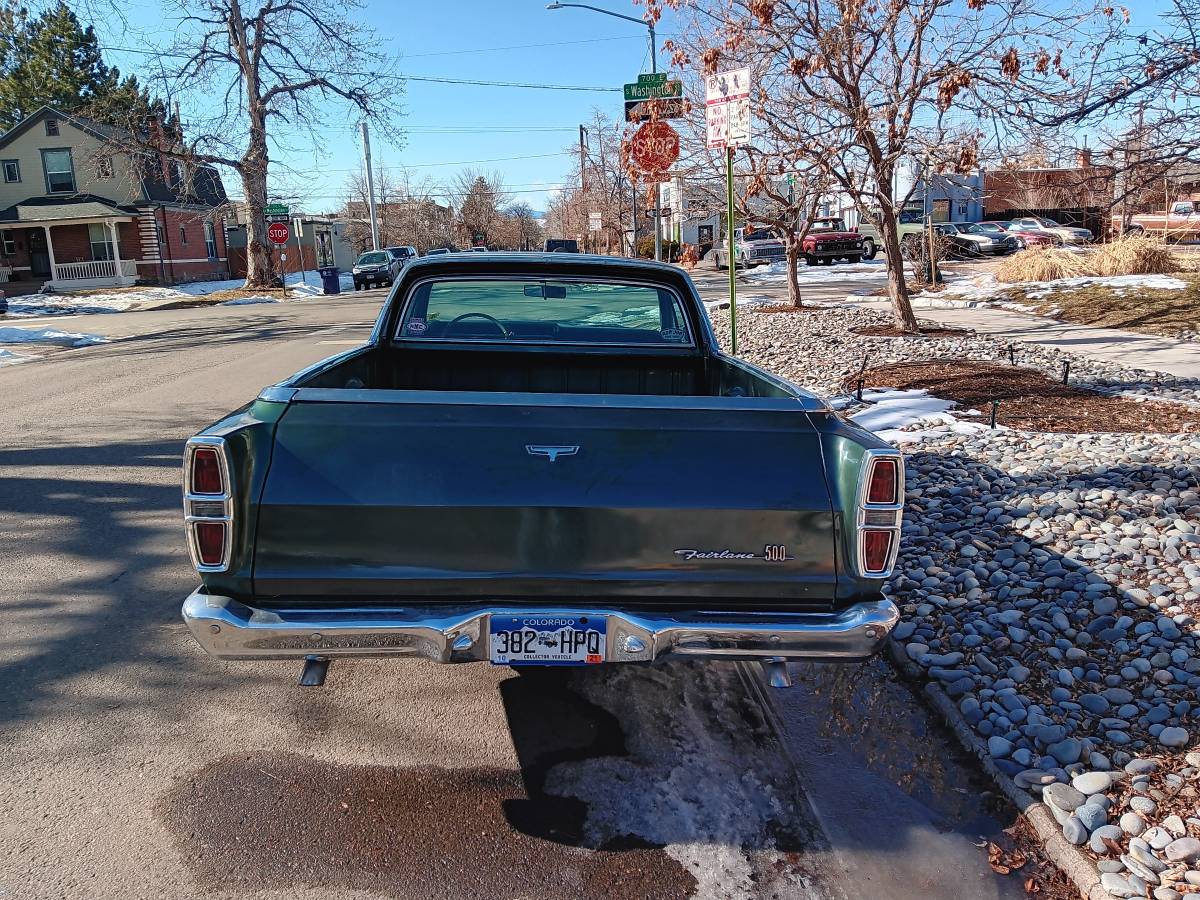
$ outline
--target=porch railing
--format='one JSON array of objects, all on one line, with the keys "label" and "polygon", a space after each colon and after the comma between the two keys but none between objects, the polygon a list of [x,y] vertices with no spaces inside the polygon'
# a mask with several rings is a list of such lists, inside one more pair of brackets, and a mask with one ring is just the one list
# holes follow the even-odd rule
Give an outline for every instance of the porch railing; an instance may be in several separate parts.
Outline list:
[{"label": "porch railing", "polygon": [[[59,263],[55,265],[55,271],[54,280],[61,281],[95,279],[109,279],[117,277],[115,261],[111,260],[93,260],[73,263]],[[120,275],[137,277],[136,260],[121,260]]]}]

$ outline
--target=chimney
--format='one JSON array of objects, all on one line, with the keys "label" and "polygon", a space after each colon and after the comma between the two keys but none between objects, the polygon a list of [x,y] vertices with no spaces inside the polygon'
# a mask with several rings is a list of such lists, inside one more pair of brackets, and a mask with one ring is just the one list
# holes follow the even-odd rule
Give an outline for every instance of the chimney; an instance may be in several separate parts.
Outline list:
[{"label": "chimney", "polygon": [[1092,166],[1092,152],[1087,146],[1076,150],[1076,159],[1077,167],[1082,168],[1088,168]]}]

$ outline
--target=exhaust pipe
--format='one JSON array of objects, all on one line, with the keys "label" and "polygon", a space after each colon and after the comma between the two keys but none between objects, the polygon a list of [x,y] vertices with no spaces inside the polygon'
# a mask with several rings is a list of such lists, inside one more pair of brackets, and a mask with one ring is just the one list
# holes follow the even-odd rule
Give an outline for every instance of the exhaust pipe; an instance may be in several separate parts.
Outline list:
[{"label": "exhaust pipe", "polygon": [[774,688],[787,688],[792,686],[792,682],[785,658],[773,657],[762,660],[761,664],[768,684]]}]

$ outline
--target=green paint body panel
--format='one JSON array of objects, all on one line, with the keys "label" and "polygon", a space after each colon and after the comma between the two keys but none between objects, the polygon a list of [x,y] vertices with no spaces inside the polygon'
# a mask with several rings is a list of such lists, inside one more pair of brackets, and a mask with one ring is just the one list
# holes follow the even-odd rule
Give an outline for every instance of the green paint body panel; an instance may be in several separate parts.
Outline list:
[{"label": "green paint body panel", "polygon": [[[266,604],[481,600],[534,603],[601,600],[699,610],[828,610],[879,597],[881,580],[858,578],[847,563],[855,539],[853,513],[864,450],[888,446],[782,380],[720,352],[690,278],[671,266],[572,255],[478,255],[411,263],[383,309],[370,344],[310,367],[203,432],[226,437],[236,509],[230,571],[201,576],[210,591]],[[540,277],[600,273],[662,284],[681,295],[698,345],[656,353],[636,348],[415,348],[391,339],[409,286],[418,278],[462,272]],[[538,447],[578,447],[552,461]],[[783,546],[789,559],[772,561],[766,548]]]}]

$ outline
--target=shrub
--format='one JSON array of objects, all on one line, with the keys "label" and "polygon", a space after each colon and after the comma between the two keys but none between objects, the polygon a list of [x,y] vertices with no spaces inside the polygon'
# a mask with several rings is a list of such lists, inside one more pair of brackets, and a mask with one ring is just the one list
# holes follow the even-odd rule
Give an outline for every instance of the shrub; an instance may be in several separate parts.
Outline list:
[{"label": "shrub", "polygon": [[1053,280],[1084,276],[1102,276],[1176,273],[1188,268],[1159,238],[1129,234],[1101,246],[1091,252],[1081,253],[1063,249],[1035,248],[1019,252],[1005,259],[997,268],[995,274],[998,281],[1009,283]]},{"label": "shrub", "polygon": [[1158,238],[1131,235],[1122,237],[1102,246],[1090,259],[1097,275],[1172,274],[1183,270],[1182,261]]},{"label": "shrub", "polygon": [[[651,235],[639,239],[637,243],[637,253],[640,258],[654,259],[654,239]],[[668,261],[677,260],[680,250],[679,243],[671,240],[663,239],[661,243],[662,258]]]}]

